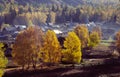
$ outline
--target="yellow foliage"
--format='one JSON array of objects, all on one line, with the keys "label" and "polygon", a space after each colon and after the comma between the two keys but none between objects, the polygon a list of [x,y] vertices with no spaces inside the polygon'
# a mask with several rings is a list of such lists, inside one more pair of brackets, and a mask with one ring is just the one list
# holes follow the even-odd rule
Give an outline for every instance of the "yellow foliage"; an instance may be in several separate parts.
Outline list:
[{"label": "yellow foliage", "polygon": [[51,23],[55,23],[56,17],[56,13],[54,12],[50,12],[50,21]]},{"label": "yellow foliage", "polygon": [[87,27],[84,25],[78,25],[74,30],[74,31],[81,41],[82,45],[81,43],[82,47],[83,48],[88,46],[89,37],[89,33]]},{"label": "yellow foliage", "polygon": [[65,49],[63,49],[63,56],[64,56],[62,60],[65,62],[72,63],[80,63],[81,61],[81,55],[82,57],[81,48],[81,42],[77,36],[74,32],[69,32],[67,37],[65,38],[64,45]]},{"label": "yellow foliage", "polygon": [[4,73],[4,72],[1,68],[0,70],[0,77],[2,77]]},{"label": "yellow foliage", "polygon": [[89,47],[93,47],[100,43],[100,38],[98,32],[93,32],[90,34],[90,38]]},{"label": "yellow foliage", "polygon": [[6,66],[8,62],[7,58],[5,57],[2,47],[4,46],[1,42],[0,45],[0,77],[2,77],[3,73],[4,73],[4,69]]},{"label": "yellow foliage", "polygon": [[44,38],[43,52],[43,56],[42,54],[43,58],[43,61],[46,62],[52,63],[56,63],[60,62],[61,58],[61,49],[59,48],[61,48],[56,35],[54,32],[55,31],[48,30],[46,33],[46,34]]},{"label": "yellow foliage", "polygon": [[101,27],[100,26],[96,26],[92,28],[94,29],[91,31],[96,32],[97,32],[99,36],[100,39],[102,39],[102,34]]}]

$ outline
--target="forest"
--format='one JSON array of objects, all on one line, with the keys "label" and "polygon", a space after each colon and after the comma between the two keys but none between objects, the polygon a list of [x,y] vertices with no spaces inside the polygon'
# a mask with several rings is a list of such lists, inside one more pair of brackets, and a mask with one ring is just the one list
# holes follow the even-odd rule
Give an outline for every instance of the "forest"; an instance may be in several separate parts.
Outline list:
[{"label": "forest", "polygon": [[[34,0],[36,1],[30,0],[0,0],[0,57],[0,77],[38,77],[91,77],[89,76],[96,77],[105,77],[103,76],[110,77],[120,75],[120,31],[117,30],[120,28],[120,7],[119,0],[113,1],[115,0],[57,0]],[[54,30],[60,30],[61,34],[57,34]],[[65,23],[71,23],[76,23],[69,26]],[[46,30],[41,29],[44,27],[48,27]],[[48,24],[54,24],[51,26]],[[20,26],[24,28],[22,30]],[[66,29],[60,29],[61,27]]]},{"label": "forest", "polygon": [[97,5],[89,5],[87,4],[74,6],[70,5],[62,4],[51,4],[45,5],[47,4],[42,4],[38,6],[35,6],[29,3],[25,4],[27,5],[20,4],[16,4],[15,5],[14,0],[9,1],[11,2],[4,1],[4,3],[0,3],[0,24],[2,27],[2,24],[17,25],[38,25],[38,26],[42,25],[46,23],[52,23],[56,24],[68,22],[72,22],[83,23],[87,23],[91,21],[98,22],[111,22],[115,23],[120,24],[120,6],[119,4],[113,5],[103,5],[105,4]]}]

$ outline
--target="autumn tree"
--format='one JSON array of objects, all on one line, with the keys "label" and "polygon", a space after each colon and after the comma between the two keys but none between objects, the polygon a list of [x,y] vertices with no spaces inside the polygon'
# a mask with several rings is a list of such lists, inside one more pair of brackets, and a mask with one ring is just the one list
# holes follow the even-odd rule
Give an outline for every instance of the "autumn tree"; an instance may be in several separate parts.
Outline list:
[{"label": "autumn tree", "polygon": [[69,32],[67,37],[65,38],[64,45],[65,50],[64,48],[63,50],[63,58],[62,61],[64,62],[71,63],[75,64],[73,63],[80,63],[81,61],[82,54],[81,51],[81,42],[78,37],[74,32]]},{"label": "autumn tree", "polygon": [[96,26],[92,28],[94,29],[91,31],[96,32],[97,32],[101,40],[102,38],[102,34],[101,27],[100,26]]},{"label": "autumn tree", "polygon": [[88,46],[89,39],[89,35],[88,28],[84,25],[78,25],[74,30],[74,31],[81,41],[82,48],[84,48]]},{"label": "autumn tree", "polygon": [[40,58],[39,54],[41,51],[43,44],[43,38],[44,34],[42,30],[40,29],[42,28],[36,27],[30,27],[29,29],[28,27],[27,33],[31,35],[29,35],[30,43],[31,48],[30,49],[31,53],[30,51],[31,57],[31,59],[33,67],[36,68],[36,65],[39,60],[41,57]]},{"label": "autumn tree", "polygon": [[36,65],[36,64],[39,60],[39,53],[41,50],[41,48],[43,40],[43,33],[41,29],[37,27],[29,27],[28,29],[19,33],[17,37],[13,46],[12,57],[13,55],[13,61],[17,64],[22,66],[24,70],[24,66],[27,65],[28,65],[28,69],[29,67],[29,65],[32,64],[35,69]]},{"label": "autumn tree", "polygon": [[[37,18],[39,23],[44,23],[45,24],[47,19],[47,15],[46,14],[42,12],[38,12],[38,14]],[[54,20],[53,21],[54,23]]]},{"label": "autumn tree", "polygon": [[3,43],[0,43],[0,77],[2,77],[3,73],[4,75],[4,70],[8,62],[8,61],[4,54],[4,50],[3,47],[4,47]]},{"label": "autumn tree", "polygon": [[46,22],[49,23],[55,23],[56,19],[56,13],[54,12],[49,12],[48,16],[47,14],[47,18]]},{"label": "autumn tree", "polygon": [[43,50],[43,61],[51,64],[52,63],[59,63],[61,59],[61,48],[59,42],[55,33],[53,32],[55,31],[49,30],[48,30],[45,35],[44,39]]},{"label": "autumn tree", "polygon": [[99,44],[100,42],[100,38],[98,33],[93,31],[90,35],[90,38],[89,47],[92,48]]}]

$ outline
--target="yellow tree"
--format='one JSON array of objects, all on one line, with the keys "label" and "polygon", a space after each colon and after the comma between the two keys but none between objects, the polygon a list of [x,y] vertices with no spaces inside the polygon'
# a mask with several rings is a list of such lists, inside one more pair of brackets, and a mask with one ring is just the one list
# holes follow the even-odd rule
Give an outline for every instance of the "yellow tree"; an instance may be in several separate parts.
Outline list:
[{"label": "yellow tree", "polygon": [[90,34],[90,38],[89,47],[92,48],[94,47],[100,43],[100,38],[98,32],[94,32],[94,31]]},{"label": "yellow tree", "polygon": [[49,12],[47,19],[47,23],[53,23],[54,25],[56,18],[56,13],[54,12]]},{"label": "yellow tree", "polygon": [[42,23],[46,23],[47,17],[48,16],[44,13],[40,12],[38,12],[38,17],[37,17],[39,22]]},{"label": "yellow tree", "polygon": [[96,32],[97,32],[101,40],[102,38],[102,34],[101,27],[100,26],[96,26],[92,28],[94,29],[91,31]]},{"label": "yellow tree", "polygon": [[51,12],[50,15],[50,19],[51,23],[55,23],[56,17],[56,13],[55,12]]},{"label": "yellow tree", "polygon": [[64,62],[71,63],[75,64],[73,63],[80,63],[81,61],[81,55],[82,57],[81,48],[81,42],[78,37],[74,32],[69,32],[67,37],[65,38],[64,45],[65,49],[63,49],[63,58],[62,61]]},{"label": "yellow tree", "polygon": [[59,42],[55,33],[53,32],[55,31],[49,30],[48,30],[45,35],[44,39],[43,50],[43,60],[44,62],[53,63],[59,63],[61,59],[61,48]]},{"label": "yellow tree", "polygon": [[4,69],[6,66],[7,65],[8,61],[4,54],[4,51],[3,47],[4,47],[3,43],[0,43],[0,77],[2,77],[3,73],[4,73]]},{"label": "yellow tree", "polygon": [[27,30],[23,31],[19,34],[18,35],[13,46],[13,49],[12,54],[14,62],[17,63],[17,64],[22,66],[24,70],[24,66],[27,65],[28,65],[28,68],[31,63],[35,69],[36,65],[36,64],[39,60],[39,53],[41,49],[43,40],[43,35],[42,30],[36,27],[29,27]]},{"label": "yellow tree", "polygon": [[89,33],[88,28],[84,25],[78,25],[74,30],[74,31],[81,41],[82,45],[81,43],[82,47],[83,48],[84,48],[88,46],[89,40]]}]

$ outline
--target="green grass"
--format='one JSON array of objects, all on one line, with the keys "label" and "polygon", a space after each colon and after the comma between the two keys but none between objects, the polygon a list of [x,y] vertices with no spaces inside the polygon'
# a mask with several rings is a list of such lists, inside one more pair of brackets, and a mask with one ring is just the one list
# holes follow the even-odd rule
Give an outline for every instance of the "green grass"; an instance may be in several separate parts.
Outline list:
[{"label": "green grass", "polygon": [[109,46],[116,41],[114,40],[101,40],[101,44],[100,42],[101,45]]},{"label": "green grass", "polygon": [[114,40],[101,40],[101,42],[107,43],[111,43],[116,41]]},{"label": "green grass", "polygon": [[99,43],[102,45],[106,46],[110,46],[110,44],[108,43]]}]

